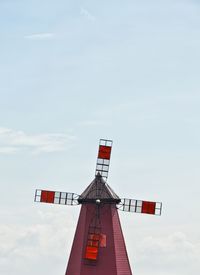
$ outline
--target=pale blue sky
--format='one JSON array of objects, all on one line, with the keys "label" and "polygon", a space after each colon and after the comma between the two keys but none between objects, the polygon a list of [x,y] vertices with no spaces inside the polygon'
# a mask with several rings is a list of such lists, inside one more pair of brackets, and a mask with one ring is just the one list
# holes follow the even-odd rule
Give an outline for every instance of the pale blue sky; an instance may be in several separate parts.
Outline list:
[{"label": "pale blue sky", "polygon": [[45,275],[47,263],[49,275],[64,273],[78,216],[79,209],[33,204],[34,188],[44,188],[81,193],[93,178],[99,138],[109,138],[114,140],[110,173],[108,181],[119,196],[142,199],[164,201],[163,217],[150,217],[121,213],[122,222],[131,264],[134,268],[135,275],[185,275],[198,273],[200,255],[199,188],[200,174],[199,170],[200,154],[200,82],[199,77],[200,65],[200,2],[191,0],[139,1],[76,1],[0,0],[0,182],[3,195],[0,204],[1,219],[0,226],[0,273],[4,275],[20,274]]}]

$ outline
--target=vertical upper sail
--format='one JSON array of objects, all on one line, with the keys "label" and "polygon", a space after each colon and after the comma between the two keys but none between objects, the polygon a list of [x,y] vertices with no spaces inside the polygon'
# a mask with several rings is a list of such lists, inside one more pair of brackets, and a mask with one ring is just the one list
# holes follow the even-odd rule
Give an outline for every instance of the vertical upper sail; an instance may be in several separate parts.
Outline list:
[{"label": "vertical upper sail", "polygon": [[99,145],[99,149],[97,158],[96,169],[95,175],[100,174],[103,178],[107,179],[108,175],[110,162],[112,146],[113,142],[112,140],[100,139]]}]

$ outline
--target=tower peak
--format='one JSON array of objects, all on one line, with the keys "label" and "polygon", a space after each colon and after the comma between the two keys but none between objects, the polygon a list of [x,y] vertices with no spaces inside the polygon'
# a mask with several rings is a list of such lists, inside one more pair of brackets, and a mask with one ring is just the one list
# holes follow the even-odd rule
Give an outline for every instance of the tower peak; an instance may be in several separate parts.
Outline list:
[{"label": "tower peak", "polygon": [[117,195],[112,189],[105,181],[100,173],[98,173],[95,177],[95,178],[85,190],[79,197],[78,201],[83,204],[84,203],[96,203],[100,201],[100,202],[109,203],[113,203],[117,204],[121,201],[119,197]]}]

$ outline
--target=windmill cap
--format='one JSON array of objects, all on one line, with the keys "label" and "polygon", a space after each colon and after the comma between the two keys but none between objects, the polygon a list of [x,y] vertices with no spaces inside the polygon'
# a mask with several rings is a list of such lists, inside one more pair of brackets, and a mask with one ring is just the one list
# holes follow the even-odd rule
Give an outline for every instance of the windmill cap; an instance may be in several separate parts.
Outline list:
[{"label": "windmill cap", "polygon": [[112,189],[105,181],[102,176],[98,173],[95,178],[85,190],[79,197],[78,202],[81,203],[96,203],[100,201],[100,202],[109,203],[113,203],[117,204],[121,201],[120,199]]}]

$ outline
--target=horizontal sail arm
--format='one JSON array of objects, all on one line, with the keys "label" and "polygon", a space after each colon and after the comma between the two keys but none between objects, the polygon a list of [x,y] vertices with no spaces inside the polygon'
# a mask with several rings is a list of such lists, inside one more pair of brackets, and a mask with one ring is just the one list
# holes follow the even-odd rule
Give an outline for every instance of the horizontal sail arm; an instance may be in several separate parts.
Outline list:
[{"label": "horizontal sail arm", "polygon": [[78,195],[74,193],[61,192],[55,191],[43,190],[37,189],[35,192],[35,197],[34,201],[37,202],[48,203],[66,205],[76,205],[80,204],[78,202],[79,195]]},{"label": "horizontal sail arm", "polygon": [[160,202],[154,202],[146,201],[131,199],[121,199],[121,202],[117,205],[118,209],[124,211],[128,212],[132,212],[148,214],[157,215],[161,215],[162,205],[162,203]]}]

